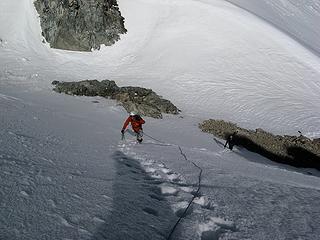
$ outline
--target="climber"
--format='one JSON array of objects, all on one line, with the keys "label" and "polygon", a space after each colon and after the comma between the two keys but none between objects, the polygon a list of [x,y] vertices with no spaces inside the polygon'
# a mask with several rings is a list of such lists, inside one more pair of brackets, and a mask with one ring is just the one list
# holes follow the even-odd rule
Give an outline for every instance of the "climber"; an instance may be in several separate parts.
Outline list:
[{"label": "climber", "polygon": [[229,149],[232,150],[234,145],[235,145],[235,136],[238,132],[239,131],[235,131],[234,133],[228,136],[226,142],[224,146],[225,149],[228,144]]},{"label": "climber", "polygon": [[141,117],[141,116],[134,112],[131,112],[129,117],[126,120],[121,131],[122,135],[123,135],[129,123],[131,123],[132,128],[136,135],[137,139],[138,142],[141,143],[143,139],[142,140],[143,134],[142,124],[146,123],[145,122]]}]

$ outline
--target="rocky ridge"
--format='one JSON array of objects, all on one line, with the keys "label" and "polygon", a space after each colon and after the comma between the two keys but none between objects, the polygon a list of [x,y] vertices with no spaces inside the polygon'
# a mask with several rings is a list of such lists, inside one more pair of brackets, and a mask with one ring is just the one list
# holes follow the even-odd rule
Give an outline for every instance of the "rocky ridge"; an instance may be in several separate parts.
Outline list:
[{"label": "rocky ridge", "polygon": [[65,93],[70,95],[89,96],[99,96],[112,99],[119,101],[126,110],[128,112],[134,111],[139,113],[144,116],[149,116],[155,118],[163,118],[162,113],[171,114],[178,114],[180,110],[175,106],[168,100],[164,99],[158,95],[150,89],[143,88],[139,87],[118,87],[114,81],[110,80],[105,80],[101,81],[95,80],[86,80],[78,82],[61,82],[55,81],[51,83],[55,86],[54,91],[61,93]]},{"label": "rocky ridge", "polygon": [[238,132],[233,139],[236,145],[244,147],[251,151],[256,152],[274,161],[291,165],[296,167],[313,168],[320,170],[320,143],[319,139],[310,139],[300,134],[300,136],[292,136],[286,135],[282,136],[278,135],[274,135],[263,130],[264,129],[249,130],[239,127],[233,123],[219,120],[209,119],[198,125],[202,131],[210,133],[220,138],[225,139],[234,132]]},{"label": "rocky ridge", "polygon": [[111,45],[120,39],[120,34],[126,33],[126,30],[124,26],[124,18],[122,17],[116,0],[36,0],[34,4],[40,16],[40,20],[42,29],[42,34],[51,47],[66,50],[87,51],[91,51],[91,49],[99,49],[101,44]]}]

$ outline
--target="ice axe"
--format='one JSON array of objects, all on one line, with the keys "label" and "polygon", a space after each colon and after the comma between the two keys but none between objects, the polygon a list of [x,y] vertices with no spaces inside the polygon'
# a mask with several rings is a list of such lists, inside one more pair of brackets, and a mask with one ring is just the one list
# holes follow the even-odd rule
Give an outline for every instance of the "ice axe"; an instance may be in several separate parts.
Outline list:
[{"label": "ice axe", "polygon": [[123,129],[121,132],[121,140],[125,140],[125,137]]}]

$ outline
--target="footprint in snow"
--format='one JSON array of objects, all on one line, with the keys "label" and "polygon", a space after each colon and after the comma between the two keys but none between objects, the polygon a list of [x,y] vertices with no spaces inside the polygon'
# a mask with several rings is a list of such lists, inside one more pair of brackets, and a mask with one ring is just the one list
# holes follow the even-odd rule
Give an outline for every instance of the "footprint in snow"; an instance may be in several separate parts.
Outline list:
[{"label": "footprint in snow", "polygon": [[157,179],[161,179],[162,178],[159,174],[155,173],[150,175],[152,176],[150,177]]},{"label": "footprint in snow", "polygon": [[175,213],[176,216],[179,217],[185,217],[193,212],[193,210],[192,205],[191,205],[186,213],[185,212],[186,208],[188,207],[189,203],[188,201],[183,201],[176,203],[173,205],[173,209]]},{"label": "footprint in snow", "polygon": [[155,216],[159,216],[159,215],[158,211],[152,208],[146,207],[147,208],[143,208],[143,211],[147,213]]},{"label": "footprint in snow", "polygon": [[236,229],[235,224],[231,221],[226,220],[219,218],[214,217],[210,217],[206,222],[202,223],[199,224],[198,229],[198,233],[201,238],[201,240],[218,240],[222,234],[228,231],[236,231]]},{"label": "footprint in snow", "polygon": [[87,237],[85,239],[88,237],[92,237],[93,235],[93,234],[89,232],[89,231],[82,228],[79,228],[78,231],[80,235],[82,235],[81,239],[82,238]]},{"label": "footprint in snow", "polygon": [[161,171],[166,174],[168,175],[173,174],[173,171],[172,170],[165,167],[164,167],[160,169],[162,170]]},{"label": "footprint in snow", "polygon": [[80,170],[76,170],[72,172],[70,172],[71,176],[81,176],[83,174]]},{"label": "footprint in snow", "polygon": [[95,217],[94,216],[92,220],[97,223],[105,223],[105,220],[102,219],[96,216]]},{"label": "footprint in snow", "polygon": [[[172,205],[172,207],[177,217],[184,217],[195,212],[194,208],[199,205],[201,208],[197,208],[197,212],[201,213],[201,209],[213,210],[217,205],[213,204],[213,202],[209,200],[207,196],[203,196],[200,192],[197,192],[194,188],[186,186],[182,186],[178,188],[173,187],[167,184],[165,184],[160,180],[164,174],[166,178],[172,182],[185,182],[181,175],[176,173],[170,169],[166,167],[164,163],[157,163],[152,160],[146,160],[145,158],[141,158],[141,164],[145,167],[145,171],[151,175],[145,178],[148,182],[148,184],[155,184],[159,185],[160,189],[154,189],[154,193],[149,195],[149,197],[158,201],[164,201],[166,196],[177,196],[180,190],[179,199],[181,200],[175,199],[178,201]],[[218,218],[211,217],[210,219],[203,223],[199,223],[198,230],[199,236],[201,240],[218,240],[222,234],[228,231],[235,231],[236,228],[233,222]],[[142,210],[147,213],[155,216],[159,215],[157,211],[151,208],[146,207]],[[195,198],[193,204],[189,208],[185,214],[185,211],[189,204],[189,200],[186,194],[192,194]],[[161,176],[159,173],[160,172],[164,173]],[[130,148],[127,147],[127,150],[130,151]]]},{"label": "footprint in snow", "polygon": [[158,165],[158,167],[163,168],[165,168],[165,165],[162,163],[156,165]]},{"label": "footprint in snow", "polygon": [[68,222],[73,223],[71,224],[76,224],[76,225],[80,223],[82,219],[81,215],[77,214],[73,214],[69,216],[68,217]]},{"label": "footprint in snow", "polygon": [[202,197],[197,197],[194,199],[194,203],[199,205],[203,208],[211,210],[215,208],[213,207],[217,206],[215,205],[209,200],[207,196],[200,196]]},{"label": "footprint in snow", "polygon": [[166,167],[164,164],[159,164],[158,166],[160,165],[161,167],[160,166],[160,171],[164,173],[165,174],[167,179],[172,182],[185,182],[185,181],[180,174],[175,173],[174,171]]},{"label": "footprint in snow", "polygon": [[49,163],[54,164],[54,162],[52,160],[42,157],[40,159]]},{"label": "footprint in snow", "polygon": [[170,181],[174,182],[178,182],[182,181],[179,175],[174,173],[167,176],[167,177]]},{"label": "footprint in snow", "polygon": [[144,180],[146,180],[148,184],[154,184],[158,185],[163,183],[164,182],[160,179],[161,177],[159,178],[147,175],[147,176],[144,177]]},{"label": "footprint in snow", "polygon": [[180,187],[181,190],[185,192],[190,193],[194,192],[194,189],[190,187]]},{"label": "footprint in snow", "polygon": [[72,196],[74,198],[82,200],[83,198],[80,196],[76,194],[72,193],[69,195]]},{"label": "footprint in snow", "polygon": [[129,171],[132,173],[135,174],[139,174],[141,173],[136,170],[133,169]]},{"label": "footprint in snow", "polygon": [[177,195],[177,194],[179,191],[178,189],[170,186],[165,185],[161,185],[163,186],[160,186],[161,192],[164,196]]},{"label": "footprint in snow", "polygon": [[156,169],[151,167],[146,167],[145,170],[147,173],[155,173],[156,171]]},{"label": "footprint in snow", "polygon": [[155,199],[159,201],[163,201],[164,199],[165,198],[160,195],[156,194],[150,194],[150,196],[149,194],[150,198]]},{"label": "footprint in snow", "polygon": [[56,208],[57,207],[56,204],[55,200],[51,199],[48,199],[48,203],[50,204],[52,208]]},{"label": "footprint in snow", "polygon": [[52,214],[48,214],[48,216],[55,218],[60,224],[66,227],[72,227],[72,226],[68,221],[67,219],[66,219],[62,216],[58,214],[54,214],[56,213]]},{"label": "footprint in snow", "polygon": [[20,191],[20,194],[24,197],[29,197],[30,193],[29,193],[26,191]]},{"label": "footprint in snow", "polygon": [[146,166],[150,166],[154,164],[156,162],[152,160],[144,160],[143,158],[139,158],[139,159],[144,161],[142,161],[142,165]]},{"label": "footprint in snow", "polygon": [[112,200],[112,197],[110,197],[106,195],[103,194],[102,197],[108,200]]},{"label": "footprint in snow", "polygon": [[20,184],[26,186],[30,186],[32,183],[32,181],[26,176],[18,180]]}]

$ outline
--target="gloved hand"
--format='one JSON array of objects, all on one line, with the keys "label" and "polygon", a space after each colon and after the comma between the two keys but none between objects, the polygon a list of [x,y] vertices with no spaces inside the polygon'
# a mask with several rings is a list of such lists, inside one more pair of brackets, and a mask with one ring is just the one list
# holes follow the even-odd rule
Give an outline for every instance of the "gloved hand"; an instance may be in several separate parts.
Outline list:
[{"label": "gloved hand", "polygon": [[121,132],[123,135],[125,130],[123,129],[122,129]]}]

